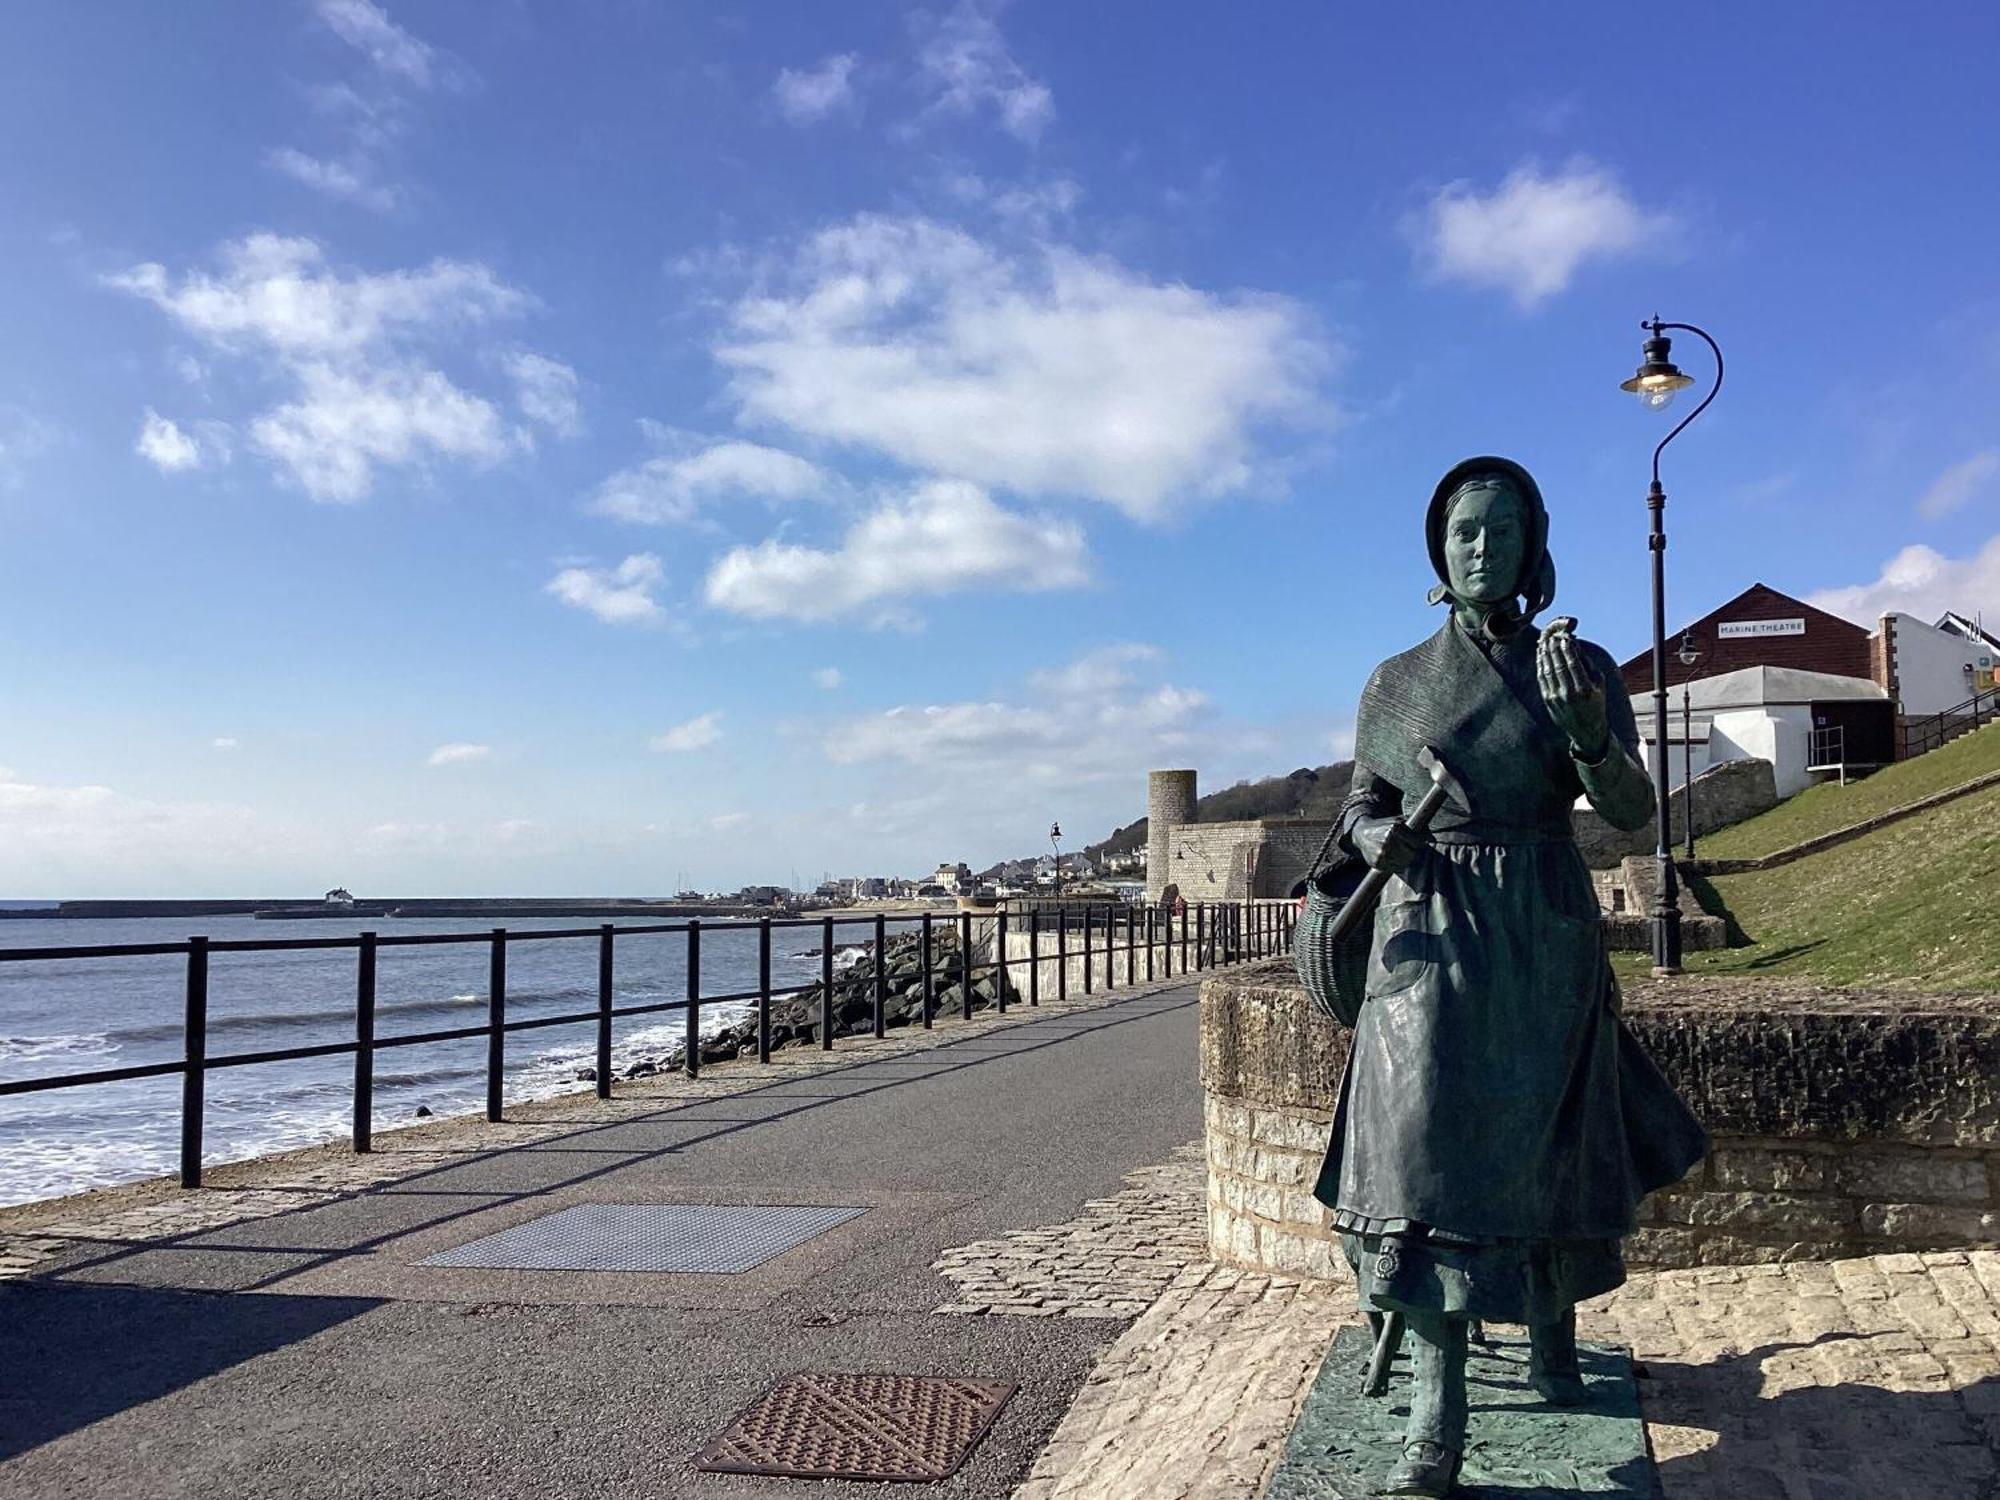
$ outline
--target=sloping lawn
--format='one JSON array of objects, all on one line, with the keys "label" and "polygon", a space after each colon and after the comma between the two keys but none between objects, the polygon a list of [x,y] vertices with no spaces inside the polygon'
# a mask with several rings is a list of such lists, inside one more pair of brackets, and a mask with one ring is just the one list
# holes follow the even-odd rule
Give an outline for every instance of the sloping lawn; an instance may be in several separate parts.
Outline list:
[{"label": "sloping lawn", "polygon": [[1719,859],[1757,857],[1859,822],[2000,769],[2000,727],[1968,733],[1940,750],[1891,766],[1844,787],[1832,782],[1810,788],[1767,812],[1698,840],[1698,856]]},{"label": "sloping lawn", "polygon": [[[2000,992],[2000,785],[1814,855],[1769,870],[1712,878],[1711,889],[1752,943],[1747,947],[1685,955],[1688,973],[1809,977],[1830,984]],[[1978,736],[2000,746],[2000,734]],[[1810,837],[1810,829],[1781,841]]]}]

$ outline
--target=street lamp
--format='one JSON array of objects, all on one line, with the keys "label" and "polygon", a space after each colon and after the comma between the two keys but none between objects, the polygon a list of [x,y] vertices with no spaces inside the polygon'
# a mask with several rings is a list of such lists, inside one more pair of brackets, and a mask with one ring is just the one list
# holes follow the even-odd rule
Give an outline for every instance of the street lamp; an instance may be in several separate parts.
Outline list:
[{"label": "street lamp", "polygon": [[1683,810],[1686,856],[1692,862],[1695,857],[1695,846],[1690,695],[1694,667],[1704,658],[1689,629],[1684,631],[1676,659],[1690,671],[1683,681],[1683,722],[1684,768]]},{"label": "street lamp", "polygon": [[1054,893],[1058,899],[1061,894],[1060,840],[1063,834],[1058,822],[1052,822],[1049,836],[1054,850]]},{"label": "street lamp", "polygon": [[1658,752],[1654,769],[1657,806],[1656,881],[1655,903],[1651,915],[1654,975],[1660,977],[1681,973],[1681,940],[1677,877],[1672,854],[1667,753],[1667,713],[1664,558],[1666,543],[1664,524],[1665,494],[1658,475],[1662,450],[1713,402],[1723,380],[1723,356],[1713,337],[1694,324],[1662,322],[1657,316],[1641,325],[1650,335],[1643,343],[1641,366],[1619,388],[1636,394],[1650,410],[1665,409],[1678,391],[1695,383],[1672,362],[1668,329],[1693,333],[1707,343],[1716,358],[1715,382],[1703,400],[1660,441],[1653,453],[1651,482],[1646,501],[1651,518],[1653,715]]}]

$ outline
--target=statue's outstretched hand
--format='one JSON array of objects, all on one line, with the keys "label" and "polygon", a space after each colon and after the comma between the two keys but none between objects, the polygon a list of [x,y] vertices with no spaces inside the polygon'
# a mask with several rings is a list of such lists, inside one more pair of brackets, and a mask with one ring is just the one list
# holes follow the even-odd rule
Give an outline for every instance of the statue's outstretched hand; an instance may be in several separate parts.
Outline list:
[{"label": "statue's outstretched hand", "polygon": [[1574,755],[1587,762],[1599,761],[1607,750],[1609,734],[1604,685],[1571,634],[1570,621],[1559,620],[1542,633],[1537,646],[1537,674],[1541,693],[1557,726],[1567,734]]}]

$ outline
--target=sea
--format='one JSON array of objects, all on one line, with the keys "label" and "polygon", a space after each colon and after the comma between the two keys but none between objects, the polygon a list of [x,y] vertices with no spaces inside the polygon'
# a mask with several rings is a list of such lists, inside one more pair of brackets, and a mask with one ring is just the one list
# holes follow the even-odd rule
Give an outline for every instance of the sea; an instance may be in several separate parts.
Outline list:
[{"label": "sea", "polygon": [[[183,1055],[186,956],[173,955],[0,962],[0,1081],[173,1061]],[[167,1076],[0,1097],[0,1206],[160,1175],[178,1166],[181,1078]],[[357,951],[334,949],[210,955],[208,1052],[215,1055],[353,1040]],[[213,1070],[206,1081],[205,1162],[224,1163],[345,1137],[351,1128],[353,1058],[344,1055]],[[494,920],[339,918],[286,921],[244,917],[0,920],[0,949],[173,942],[197,932],[214,940],[337,937],[373,928],[385,937],[406,932],[490,933]],[[487,1014],[488,943],[378,949],[377,1038],[479,1024]],[[474,1038],[379,1051],[374,1066],[374,1121],[378,1130],[408,1121],[421,1106],[441,1117],[484,1107],[485,1040]],[[507,1019],[593,1010],[596,1003],[598,943],[593,937],[510,943],[507,953]],[[590,1087],[575,1075],[595,1060],[594,1022],[509,1033],[504,1097],[520,1101]],[[684,999],[687,939],[681,934],[634,934],[616,943],[614,1002],[621,1006]],[[756,989],[756,923],[703,919],[700,982],[704,997]],[[681,1011],[615,1022],[613,1070],[663,1054],[686,1035]],[[806,985],[818,977],[822,929],[816,925],[772,930],[773,987]],[[748,1003],[704,1006],[701,1031],[710,1034],[751,1014]],[[504,922],[510,933],[599,925],[594,920],[513,918]],[[862,928],[848,927],[835,953],[838,966],[854,961]]]}]

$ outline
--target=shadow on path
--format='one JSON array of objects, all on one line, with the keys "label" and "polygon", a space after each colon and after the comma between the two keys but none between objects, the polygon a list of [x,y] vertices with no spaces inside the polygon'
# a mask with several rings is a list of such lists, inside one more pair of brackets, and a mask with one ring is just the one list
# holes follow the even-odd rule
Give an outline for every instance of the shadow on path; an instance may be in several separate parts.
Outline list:
[{"label": "shadow on path", "polygon": [[[265,1244],[218,1243],[216,1237],[243,1232],[242,1224],[125,1244],[66,1260],[49,1274],[84,1284],[107,1284],[105,1274],[121,1264],[164,1251],[192,1249],[244,1257],[246,1275],[211,1283],[217,1290],[255,1291],[350,1256],[371,1253],[400,1238],[485,1212],[497,1204],[564,1193],[610,1174],[820,1109],[997,1063],[1199,1004],[1195,989],[1178,987],[1132,996],[1083,1015],[1071,1013],[947,1041],[921,1053],[855,1061],[761,1082],[725,1094],[695,1097],[614,1121],[601,1121],[515,1145],[498,1145],[362,1189],[323,1198],[252,1222],[275,1227],[319,1213],[337,1222],[342,1208],[373,1203],[386,1221],[377,1231],[335,1235],[342,1243],[313,1247],[282,1243],[282,1233]],[[549,1181],[492,1189],[456,1188],[435,1179],[510,1157],[548,1156],[568,1151],[607,1158]],[[664,1145],[620,1149],[577,1144],[646,1124],[712,1126]],[[751,1118],[704,1119],[699,1112],[708,1106],[737,1107],[747,1099],[781,1106]],[[458,1206],[415,1216],[394,1212],[391,1202],[433,1195],[458,1200]],[[831,1080],[851,1081],[856,1087],[819,1093],[808,1086]],[[876,1080],[864,1076],[871,1067],[889,1075]],[[936,1062],[927,1068],[911,1066],[919,1058]]]},{"label": "shadow on path", "polygon": [[[1671,1442],[1703,1443],[1699,1434],[1713,1433],[1713,1441],[1694,1450],[1658,1454],[1658,1470],[1668,1495],[1726,1495],[1739,1500],[1788,1500],[1808,1493],[1815,1500],[1991,1500],[2000,1494],[2000,1377],[1987,1377],[1955,1389],[1891,1390],[1868,1379],[1893,1375],[1897,1360],[1911,1358],[1907,1344],[1893,1350],[1866,1334],[1835,1331],[1810,1340],[1771,1344],[1698,1364],[1645,1360],[1649,1379],[1641,1382],[1646,1420],[1688,1431],[1669,1435]],[[1847,1345],[1831,1362],[1834,1371],[1851,1370],[1856,1378],[1832,1384],[1802,1384],[1765,1396],[1767,1380],[1808,1379],[1827,1370],[1826,1361],[1796,1372],[1783,1370],[1783,1356],[1828,1345]]]},{"label": "shadow on path", "polygon": [[78,1286],[20,1281],[0,1286],[0,1462],[10,1459],[64,1435],[344,1322],[380,1304],[371,1299],[270,1296],[244,1297],[121,1286]]}]

